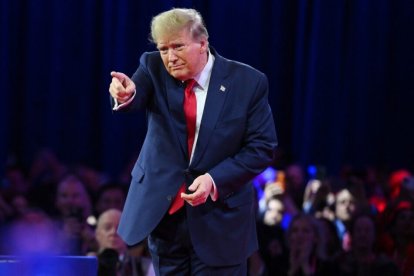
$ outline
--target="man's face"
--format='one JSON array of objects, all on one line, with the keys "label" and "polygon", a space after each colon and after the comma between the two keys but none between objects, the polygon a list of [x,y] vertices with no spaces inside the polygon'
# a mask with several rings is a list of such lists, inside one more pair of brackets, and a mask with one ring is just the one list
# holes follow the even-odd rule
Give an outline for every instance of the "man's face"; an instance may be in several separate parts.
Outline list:
[{"label": "man's face", "polygon": [[115,209],[122,210],[125,200],[125,195],[124,193],[121,189],[115,188],[108,190],[104,192],[98,200],[96,204],[96,208],[99,213],[103,213],[105,211],[113,208]]},{"label": "man's face", "polygon": [[120,253],[126,249],[126,245],[125,244],[117,233],[117,230],[119,223],[121,212],[117,210],[112,209],[107,211],[102,214],[98,221],[98,222],[95,234],[96,239],[99,245],[100,250],[103,250],[107,248],[115,249]]},{"label": "man's face", "polygon": [[268,203],[267,209],[264,216],[264,220],[265,224],[273,226],[278,224],[282,221],[283,217],[284,207],[283,203],[280,200],[276,199],[270,199]]},{"label": "man's face", "polygon": [[68,216],[74,208],[81,208],[85,214],[82,215],[87,215],[88,211],[88,207],[90,203],[87,193],[82,183],[77,180],[70,179],[63,182],[59,185],[57,193],[56,202],[56,206],[63,216]]},{"label": "man's face", "polygon": [[157,46],[166,69],[174,78],[184,81],[193,78],[202,71],[207,61],[207,54],[208,45],[207,40],[203,38],[197,41],[193,40],[186,28],[184,30],[168,36],[160,38],[157,42]]},{"label": "man's face", "polygon": [[308,250],[316,244],[318,240],[317,235],[313,226],[309,220],[305,218],[300,218],[294,221],[293,221],[290,229],[288,235],[288,239],[289,245],[293,251],[302,250]]},{"label": "man's face", "polygon": [[340,191],[339,191],[337,195],[336,196],[336,204],[335,211],[336,217],[342,221],[349,221],[354,213],[356,209],[356,204],[355,199],[351,193],[347,190],[345,189]]}]

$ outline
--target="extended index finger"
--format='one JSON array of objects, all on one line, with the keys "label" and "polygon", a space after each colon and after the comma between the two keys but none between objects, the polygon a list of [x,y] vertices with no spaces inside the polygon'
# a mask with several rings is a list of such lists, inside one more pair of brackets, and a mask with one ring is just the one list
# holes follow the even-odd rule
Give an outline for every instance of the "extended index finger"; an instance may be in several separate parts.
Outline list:
[{"label": "extended index finger", "polygon": [[113,78],[117,78],[121,83],[125,80],[126,76],[124,73],[120,72],[113,71],[110,73]]}]

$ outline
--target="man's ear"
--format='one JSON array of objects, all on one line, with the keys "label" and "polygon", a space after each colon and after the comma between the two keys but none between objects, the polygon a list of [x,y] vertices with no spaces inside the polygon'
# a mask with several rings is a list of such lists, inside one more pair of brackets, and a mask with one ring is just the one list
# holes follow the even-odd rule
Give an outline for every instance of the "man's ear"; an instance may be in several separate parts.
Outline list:
[{"label": "man's ear", "polygon": [[207,52],[208,50],[208,43],[207,39],[203,38],[202,38],[200,42],[200,53],[203,54]]}]

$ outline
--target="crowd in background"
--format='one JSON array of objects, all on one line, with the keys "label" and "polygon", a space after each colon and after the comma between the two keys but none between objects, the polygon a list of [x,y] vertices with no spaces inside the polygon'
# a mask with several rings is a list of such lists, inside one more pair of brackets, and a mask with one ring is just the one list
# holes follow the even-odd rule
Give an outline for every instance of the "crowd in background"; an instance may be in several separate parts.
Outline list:
[{"label": "crowd in background", "polygon": [[291,164],[280,170],[275,170],[270,168],[252,182],[259,192],[258,201],[258,234],[260,249],[254,260],[252,274],[261,275],[414,275],[414,179],[410,171],[403,169],[387,172],[370,167],[358,170],[345,166],[339,175],[330,176],[322,166],[311,166],[304,168],[297,164]]},{"label": "crowd in background", "polygon": [[22,255],[26,256],[41,255],[98,256],[98,276],[131,275],[135,276],[146,275],[154,275],[151,260],[148,251],[146,241],[136,245],[129,247],[122,241],[116,232],[125,200],[130,179],[130,167],[126,168],[126,172],[113,181],[106,174],[84,165],[68,166],[61,161],[54,152],[48,149],[40,151],[28,168],[24,169],[16,162],[9,162],[5,172],[0,191],[0,255]]},{"label": "crowd in background", "polygon": [[[322,166],[305,167],[299,164],[288,164],[282,167],[270,167],[251,182],[257,190],[257,229],[259,241],[259,249],[249,260],[250,275],[414,275],[414,179],[411,172],[405,169],[387,171],[372,167],[357,169],[345,166],[338,175],[332,175]],[[119,238],[116,232],[130,180],[130,165],[126,166],[125,172],[115,179],[111,179],[105,174],[85,165],[72,167],[67,166],[50,150],[42,150],[34,159],[29,168],[23,168],[16,162],[9,162],[0,189],[0,255],[39,254],[74,255],[96,255],[99,261],[99,275],[151,275],[151,262],[145,241],[132,247],[127,247]]]}]

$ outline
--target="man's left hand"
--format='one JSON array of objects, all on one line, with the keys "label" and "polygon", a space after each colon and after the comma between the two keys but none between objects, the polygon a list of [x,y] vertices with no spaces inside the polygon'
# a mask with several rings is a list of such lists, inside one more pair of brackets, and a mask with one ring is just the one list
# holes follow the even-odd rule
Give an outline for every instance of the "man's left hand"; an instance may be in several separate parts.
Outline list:
[{"label": "man's left hand", "polygon": [[205,203],[208,197],[209,196],[213,186],[213,184],[212,180],[210,176],[206,174],[205,174],[196,178],[193,182],[188,188],[189,191],[194,193],[185,194],[187,193],[181,193],[181,197],[188,203],[192,206],[197,206]]}]

